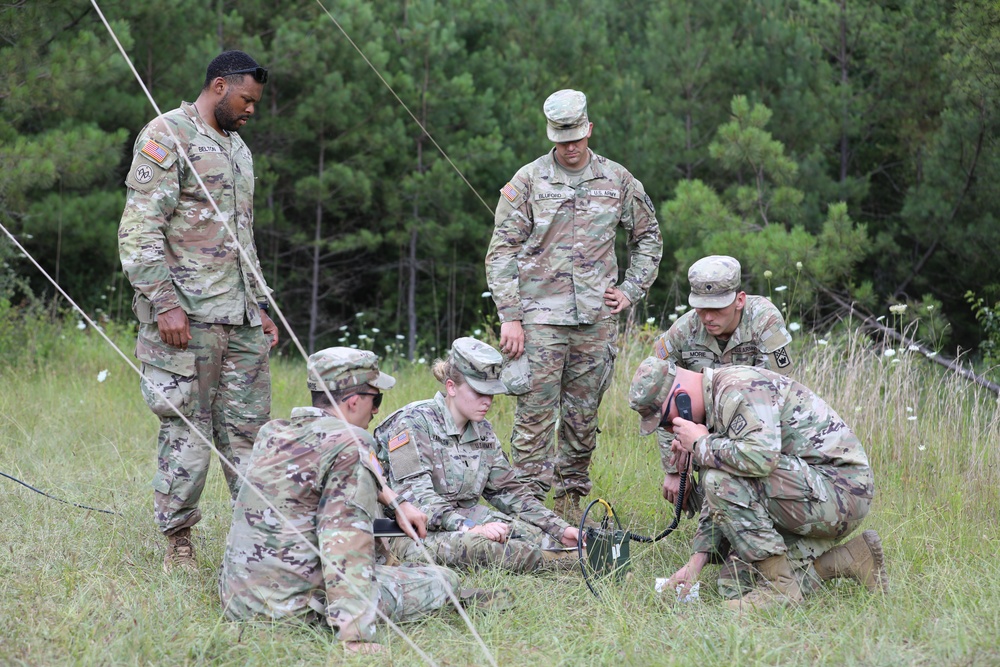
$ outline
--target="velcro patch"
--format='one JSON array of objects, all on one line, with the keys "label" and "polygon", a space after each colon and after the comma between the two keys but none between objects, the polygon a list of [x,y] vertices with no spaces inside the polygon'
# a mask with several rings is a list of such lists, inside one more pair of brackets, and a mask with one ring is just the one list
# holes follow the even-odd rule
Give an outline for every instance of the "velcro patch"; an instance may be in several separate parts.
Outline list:
[{"label": "velcro patch", "polygon": [[651,213],[655,214],[655,209],[653,203],[651,199],[648,195],[644,194],[644,202],[648,208]]},{"label": "velcro patch", "polygon": [[567,194],[559,192],[541,192],[535,194],[535,201],[546,200],[562,200],[570,198]]},{"label": "velcro patch", "polygon": [[668,358],[668,353],[666,345],[662,338],[658,338],[654,344],[654,353],[656,357],[662,360]]},{"label": "velcro patch", "polygon": [[710,352],[702,350],[686,350],[682,352],[682,359],[713,359],[713,356]]},{"label": "velcro patch", "polygon": [[375,472],[381,477],[384,477],[384,471],[374,451],[370,451],[369,461],[371,469]]},{"label": "velcro patch", "polygon": [[791,363],[790,357],[785,347],[777,349],[773,353],[776,365],[780,368],[784,368],[790,365]]},{"label": "velcro patch", "polygon": [[729,425],[728,430],[731,435],[737,436],[747,427],[747,420],[742,414],[738,414]]},{"label": "velcro patch", "polygon": [[509,202],[513,203],[520,195],[520,193],[515,186],[511,185],[513,184],[509,182],[501,189],[501,193]]},{"label": "velcro patch", "polygon": [[153,140],[148,140],[141,150],[140,152],[158,164],[161,164],[165,161],[169,154],[166,148]]},{"label": "velcro patch", "polygon": [[621,195],[619,190],[610,190],[606,189],[602,190],[593,189],[589,191],[591,196],[598,197],[605,197],[609,198],[620,199]]},{"label": "velcro patch", "polygon": [[389,440],[387,444],[388,450],[391,452],[409,443],[410,439],[409,432],[405,430]]}]

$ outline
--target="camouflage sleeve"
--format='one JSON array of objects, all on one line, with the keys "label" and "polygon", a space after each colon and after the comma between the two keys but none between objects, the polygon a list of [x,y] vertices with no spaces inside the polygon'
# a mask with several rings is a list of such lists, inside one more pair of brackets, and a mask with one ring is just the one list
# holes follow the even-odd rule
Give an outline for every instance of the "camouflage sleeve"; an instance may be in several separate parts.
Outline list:
[{"label": "camouflage sleeve", "polygon": [[740,477],[767,477],[777,466],[781,451],[780,415],[771,398],[777,389],[769,382],[757,381],[735,389],[726,390],[716,397],[715,431],[699,438],[694,445],[694,460],[700,467],[718,469]]},{"label": "camouflage sleeve", "polygon": [[570,525],[536,499],[517,477],[498,441],[495,441],[496,455],[483,492],[483,497],[499,511],[536,526],[557,539],[561,538],[564,530]]},{"label": "camouflage sleeve", "polygon": [[448,531],[459,530],[467,518],[455,511],[453,505],[439,494],[435,484],[435,475],[441,475],[445,472],[434,463],[434,444],[429,426],[420,415],[403,413],[396,421],[387,436],[386,446],[390,465],[390,485],[404,500],[412,503],[428,516],[427,530]]},{"label": "camouflage sleeve", "polygon": [[174,140],[161,124],[166,122],[159,119],[145,128],[136,140],[133,160],[126,182],[128,189],[126,205],[119,225],[119,253],[124,272],[135,290],[150,300],[155,315],[180,306],[165,258],[164,247],[166,230],[179,199],[182,164],[178,157]]},{"label": "camouflage sleeve", "polygon": [[662,254],[662,238],[652,202],[645,192],[642,183],[632,176],[630,184],[626,185],[621,224],[628,234],[629,265],[619,289],[635,304],[643,298],[655,280]]},{"label": "camouflage sleeve", "polygon": [[759,348],[764,361],[763,367],[780,373],[787,376],[793,368],[793,364],[788,347],[792,339],[779,312],[773,307],[773,313],[766,322],[760,337]]},{"label": "camouflage sleeve", "polygon": [[501,322],[523,320],[523,312],[521,304],[518,262],[518,254],[523,244],[529,237],[533,228],[533,221],[530,206],[530,181],[520,171],[502,190],[495,214],[495,227],[486,257],[487,282],[497,309]]},{"label": "camouflage sleeve", "polygon": [[[660,359],[670,358],[676,363],[680,362],[677,345],[672,340],[674,331],[676,327],[676,322],[669,330],[659,335],[655,340],[653,346],[653,355]],[[655,432],[661,459],[661,464],[665,473],[677,474],[677,467],[671,463],[672,453],[671,446],[675,436],[664,428],[658,428]]]}]

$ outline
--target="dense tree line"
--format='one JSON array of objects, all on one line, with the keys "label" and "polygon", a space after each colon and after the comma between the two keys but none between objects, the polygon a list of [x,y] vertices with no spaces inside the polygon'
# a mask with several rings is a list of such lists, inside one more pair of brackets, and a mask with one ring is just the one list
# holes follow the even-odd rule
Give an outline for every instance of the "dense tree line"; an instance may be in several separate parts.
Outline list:
[{"label": "dense tree line", "polygon": [[[256,236],[266,276],[291,324],[310,349],[344,340],[368,346],[398,345],[408,353],[437,347],[492,320],[482,265],[498,191],[519,166],[548,150],[540,104],[550,92],[572,86],[589,94],[594,150],[626,165],[645,185],[656,206],[666,241],[660,277],[639,314],[663,325],[686,293],[685,267],[704,253],[730,253],[743,260],[749,291],[770,294],[802,325],[828,326],[837,312],[823,290],[833,290],[878,311],[903,302],[931,342],[975,346],[981,333],[964,293],[999,300],[1000,192],[1000,11],[995,3],[924,0],[721,0],[711,3],[652,0],[647,2],[426,0],[375,3],[346,0],[292,3],[243,0],[104,1],[99,3],[158,105],[165,111],[197,96],[207,63],[220,49],[243,48],[272,73],[256,116],[241,133],[254,151],[257,178]],[[118,267],[116,233],[133,139],[155,112],[88,1],[23,0],[0,8],[0,220],[90,310],[127,319],[129,290]],[[46,287],[5,242],[0,247],[0,298],[24,291],[16,279],[27,277],[38,294]],[[345,31],[427,131],[423,132],[336,25]]]}]

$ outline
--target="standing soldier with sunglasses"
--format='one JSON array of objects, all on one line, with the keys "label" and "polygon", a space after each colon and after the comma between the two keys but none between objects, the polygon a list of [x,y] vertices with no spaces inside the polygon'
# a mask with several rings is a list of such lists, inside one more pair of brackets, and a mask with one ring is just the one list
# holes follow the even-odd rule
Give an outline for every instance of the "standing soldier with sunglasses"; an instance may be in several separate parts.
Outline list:
[{"label": "standing soldier with sunglasses", "polygon": [[[119,250],[124,272],[135,290],[133,309],[140,323],[135,356],[142,362],[142,394],[160,421],[157,470],[153,479],[155,520],[169,542],[163,569],[196,570],[191,528],[202,518],[198,505],[212,454],[206,439],[238,470],[243,470],[258,431],[270,414],[269,350],[278,342],[278,329],[266,313],[268,289],[262,278],[253,235],[254,174],[251,151],[237,133],[254,113],[267,79],[267,70],[242,51],[227,51],[211,60],[199,98],[152,120],[139,134],[126,182],[127,200],[119,230]],[[239,489],[239,476],[224,463],[223,467],[233,498]]]}]

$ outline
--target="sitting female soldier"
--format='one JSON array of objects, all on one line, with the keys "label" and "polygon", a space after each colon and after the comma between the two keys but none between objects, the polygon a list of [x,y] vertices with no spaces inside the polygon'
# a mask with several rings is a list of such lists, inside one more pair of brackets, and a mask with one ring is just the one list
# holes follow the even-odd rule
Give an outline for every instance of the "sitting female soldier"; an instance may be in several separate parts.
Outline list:
[{"label": "sitting female soldier", "polygon": [[[507,393],[500,376],[502,357],[494,348],[471,337],[456,339],[446,360],[437,360],[431,370],[444,387],[433,399],[413,402],[391,414],[375,431],[381,463],[387,470],[389,483],[402,500],[409,501],[428,516],[426,547],[440,565],[472,567],[495,565],[513,572],[533,571],[556,558],[571,566],[576,552],[563,547],[576,547],[580,532],[535,499],[518,481],[489,422],[485,418],[495,394]],[[393,538],[392,551],[401,560],[424,561],[419,548],[409,537]],[[484,497],[493,508],[479,503]]]}]

